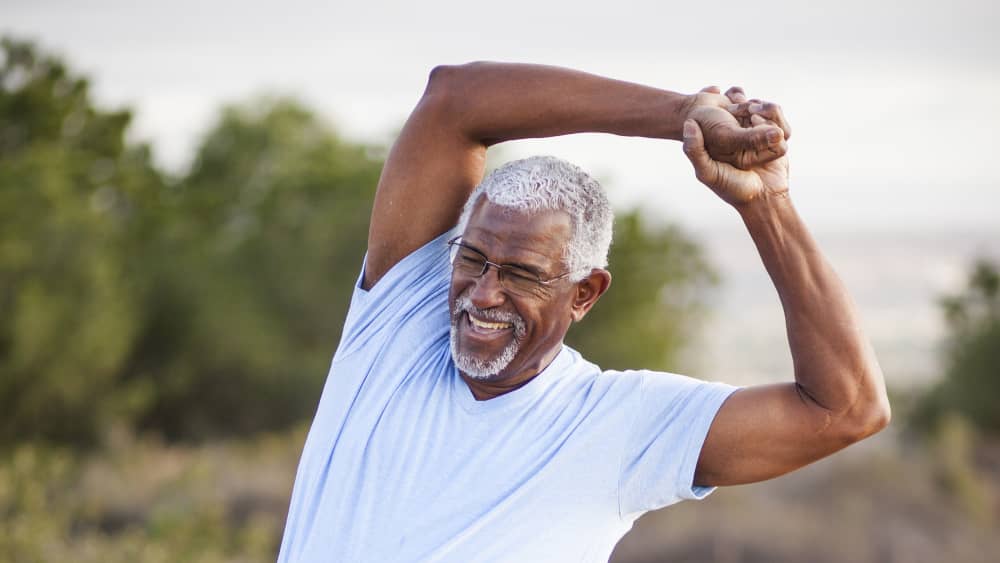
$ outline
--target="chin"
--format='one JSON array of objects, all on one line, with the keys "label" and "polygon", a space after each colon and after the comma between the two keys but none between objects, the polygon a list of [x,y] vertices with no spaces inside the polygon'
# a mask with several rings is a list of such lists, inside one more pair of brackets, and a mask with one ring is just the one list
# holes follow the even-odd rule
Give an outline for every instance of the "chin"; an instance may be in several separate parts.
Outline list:
[{"label": "chin", "polygon": [[484,357],[461,350],[459,345],[458,328],[453,324],[450,333],[450,347],[453,360],[460,371],[467,376],[479,380],[496,380],[502,377],[501,372],[509,366],[519,350],[519,342],[514,338],[496,355]]},{"label": "chin", "polygon": [[[524,321],[518,314],[491,309],[485,310],[476,308],[465,293],[456,298],[451,314],[450,343],[451,355],[458,369],[465,375],[474,379],[487,381],[502,379],[504,371],[517,355],[521,348],[521,343],[526,333],[526,326]],[[508,341],[496,352],[483,354],[474,352],[468,348],[468,342],[463,343],[461,333],[469,329],[467,315],[470,311],[479,316],[494,321],[511,323],[513,330]]]}]

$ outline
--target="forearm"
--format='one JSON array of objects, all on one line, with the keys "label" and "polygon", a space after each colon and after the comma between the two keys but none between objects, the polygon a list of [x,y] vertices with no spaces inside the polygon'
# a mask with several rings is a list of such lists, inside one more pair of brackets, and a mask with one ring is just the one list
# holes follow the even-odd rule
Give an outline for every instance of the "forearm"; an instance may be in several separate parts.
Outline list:
[{"label": "forearm", "polygon": [[737,207],[750,233],[778,293],[785,313],[787,333],[794,364],[795,379],[803,400],[813,403],[825,416],[820,430],[836,425],[837,429],[862,436],[878,431],[887,421],[889,411],[882,374],[869,342],[863,333],[852,301],[846,289],[823,255],[786,194],[773,194]]},{"label": "forearm", "polygon": [[487,145],[514,139],[544,137],[583,132],[602,132],[620,135],[670,139],[680,139],[683,119],[693,98],[668,91],[557,67],[521,64],[491,63],[472,63],[467,65],[438,67],[432,73],[427,95],[445,98],[454,126],[458,127],[471,139]]}]

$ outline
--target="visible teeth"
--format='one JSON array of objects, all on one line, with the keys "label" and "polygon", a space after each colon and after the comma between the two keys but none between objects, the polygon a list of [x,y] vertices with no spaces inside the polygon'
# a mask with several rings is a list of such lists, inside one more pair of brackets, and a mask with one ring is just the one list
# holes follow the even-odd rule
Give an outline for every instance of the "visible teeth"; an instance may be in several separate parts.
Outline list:
[{"label": "visible teeth", "polygon": [[474,326],[481,328],[489,329],[493,330],[497,330],[509,328],[512,325],[509,323],[501,323],[482,321],[477,319],[469,314],[469,318]]}]

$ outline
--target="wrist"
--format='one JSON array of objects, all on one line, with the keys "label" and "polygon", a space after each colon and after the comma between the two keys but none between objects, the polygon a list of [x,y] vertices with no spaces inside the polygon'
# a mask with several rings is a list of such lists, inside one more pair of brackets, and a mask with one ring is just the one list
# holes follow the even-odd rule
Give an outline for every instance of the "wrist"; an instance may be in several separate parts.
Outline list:
[{"label": "wrist", "polygon": [[747,225],[774,222],[795,214],[795,210],[788,191],[772,192],[766,190],[750,200],[734,204],[734,207]]},{"label": "wrist", "polygon": [[683,125],[686,120],[692,117],[693,112],[697,104],[697,94],[675,94],[674,107],[672,115],[669,121],[669,130],[665,136],[670,139],[675,140],[683,140]]}]

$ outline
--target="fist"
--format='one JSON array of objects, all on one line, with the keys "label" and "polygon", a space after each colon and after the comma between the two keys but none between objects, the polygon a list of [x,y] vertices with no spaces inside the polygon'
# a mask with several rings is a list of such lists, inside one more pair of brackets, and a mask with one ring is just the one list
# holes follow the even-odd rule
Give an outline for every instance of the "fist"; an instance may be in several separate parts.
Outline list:
[{"label": "fist", "polygon": [[[737,87],[730,88],[725,95],[720,94],[718,88],[710,86],[695,94],[688,105],[685,118],[696,121],[702,131],[705,149],[713,160],[731,165],[744,170],[775,160],[783,156],[787,150],[786,141],[790,135],[790,130],[778,105],[747,99],[742,89]],[[753,115],[759,115],[761,119],[754,122]]]},{"label": "fist", "polygon": [[[763,197],[788,195],[788,160],[783,151],[780,157],[742,169],[727,162],[717,160],[707,151],[705,134],[697,121],[690,119],[683,124],[683,150],[692,164],[697,178],[716,193],[723,200],[737,208]],[[752,127],[777,127],[775,123],[753,113],[751,117]]]}]

